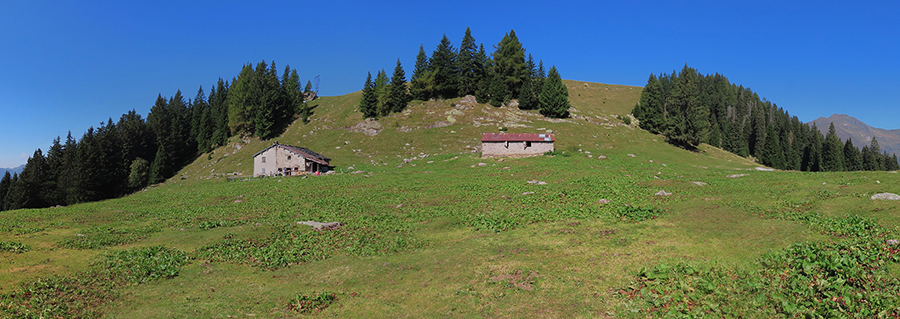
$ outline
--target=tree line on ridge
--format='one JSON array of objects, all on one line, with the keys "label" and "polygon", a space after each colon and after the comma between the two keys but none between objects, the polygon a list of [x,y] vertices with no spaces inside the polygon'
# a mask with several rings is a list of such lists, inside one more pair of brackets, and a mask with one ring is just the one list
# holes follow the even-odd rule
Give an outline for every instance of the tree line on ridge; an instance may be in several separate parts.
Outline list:
[{"label": "tree line on ridge", "polygon": [[651,74],[632,113],[639,122],[640,127],[653,133],[664,135],[670,143],[690,149],[704,143],[721,148],[744,157],[755,157],[760,163],[778,169],[805,171],[833,171],[896,170],[900,168],[896,154],[889,155],[881,150],[875,137],[860,151],[849,138],[845,143],[836,135],[833,122],[824,137],[815,125],[807,125],[775,104],[759,96],[748,88],[731,83],[726,77],[717,73],[712,75],[703,75],[686,65],[679,73],[655,75]]},{"label": "tree line on ridge", "polygon": [[199,155],[226,144],[230,137],[240,135],[254,135],[264,139],[280,135],[297,117],[305,121],[313,109],[306,102],[315,97],[310,80],[302,89],[297,71],[287,66],[279,79],[275,64],[261,61],[254,67],[250,64],[244,65],[240,73],[229,82],[220,78],[207,95],[201,85],[193,99],[185,99],[180,90],[168,99],[159,94],[146,119],[133,110],[124,114],[115,122],[111,117],[97,128],[91,127],[77,140],[69,132],[65,141],[56,138],[46,153],[38,148],[29,159],[21,173],[11,175],[7,172],[0,180],[0,211],[24,208],[38,208],[79,203],[119,197],[170,178]]},{"label": "tree line on ridge", "polygon": [[525,55],[525,49],[512,29],[494,48],[494,52],[488,57],[483,44],[478,45],[467,27],[459,49],[455,48],[445,34],[429,58],[421,44],[417,57],[414,71],[407,85],[406,74],[398,58],[392,77],[388,78],[384,70],[377,72],[375,78],[369,73],[364,84],[358,109],[365,118],[377,118],[403,111],[411,100],[447,99],[472,95],[481,103],[489,103],[497,108],[517,98],[518,108],[525,110],[539,110],[544,116],[558,118],[568,117],[569,102],[568,93],[555,66],[545,71],[543,61],[535,62],[531,54]]}]

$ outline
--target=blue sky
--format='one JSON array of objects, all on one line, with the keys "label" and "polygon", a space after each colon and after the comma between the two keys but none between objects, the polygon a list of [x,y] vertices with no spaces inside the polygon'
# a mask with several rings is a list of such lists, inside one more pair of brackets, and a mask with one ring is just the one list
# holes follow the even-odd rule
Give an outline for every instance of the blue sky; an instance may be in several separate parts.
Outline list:
[{"label": "blue sky", "polygon": [[430,53],[445,33],[457,48],[467,25],[488,50],[513,28],[528,51],[549,66],[555,65],[565,79],[642,86],[651,73],[672,72],[686,63],[704,73],[721,73],[807,121],[837,113],[849,114],[875,127],[900,129],[900,18],[900,4],[896,1],[858,2],[806,1],[558,1],[517,1],[510,3],[475,1],[284,1],[78,1],[0,0],[0,121],[0,168],[22,165],[37,147],[46,150],[57,135],[64,139],[69,130],[77,139],[90,127],[134,109],[145,118],[157,95],[172,96],[179,88],[186,97],[193,97],[201,84],[207,90],[220,77],[231,79],[243,64],[274,60],[280,72],[286,64],[297,70],[303,82],[319,75],[321,95],[340,95],[361,89],[367,71],[391,70],[399,57],[409,76],[420,44]]}]

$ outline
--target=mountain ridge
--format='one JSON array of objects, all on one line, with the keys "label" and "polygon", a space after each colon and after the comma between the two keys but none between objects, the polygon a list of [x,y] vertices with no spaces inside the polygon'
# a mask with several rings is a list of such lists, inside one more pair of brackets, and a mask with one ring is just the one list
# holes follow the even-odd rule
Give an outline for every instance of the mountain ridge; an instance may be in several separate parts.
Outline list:
[{"label": "mountain ridge", "polygon": [[820,117],[808,123],[810,125],[815,124],[819,131],[823,134],[827,133],[831,123],[834,123],[836,133],[839,138],[846,143],[847,138],[852,138],[856,147],[860,148],[868,146],[873,136],[877,139],[880,149],[890,154],[895,154],[900,153],[900,129],[895,129],[891,130],[872,127],[858,119],[849,115],[836,113],[828,117]]}]

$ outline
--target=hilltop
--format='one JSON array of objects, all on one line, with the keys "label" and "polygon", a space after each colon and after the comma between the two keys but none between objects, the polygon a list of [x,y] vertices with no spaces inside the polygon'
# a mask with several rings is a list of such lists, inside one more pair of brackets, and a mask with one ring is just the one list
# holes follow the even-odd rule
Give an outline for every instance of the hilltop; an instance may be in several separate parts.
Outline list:
[{"label": "hilltop", "polygon": [[[320,98],[312,102],[313,108],[308,124],[297,120],[280,136],[267,141],[251,137],[233,137],[228,144],[200,157],[178,174],[184,178],[199,179],[221,178],[230,175],[246,176],[252,173],[252,155],[270,145],[274,140],[280,143],[306,147],[331,158],[338,172],[352,166],[397,166],[412,158],[446,154],[478,154],[480,147],[480,138],[483,133],[500,131],[501,126],[510,133],[549,132],[557,135],[556,149],[570,152],[633,149],[664,154],[670,149],[681,152],[663,142],[661,138],[639,129],[634,122],[626,125],[624,119],[640,98],[641,87],[564,80],[572,106],[570,119],[552,119],[541,116],[537,111],[525,111],[512,107],[498,107],[474,102],[471,98],[411,102],[405,111],[375,120],[366,120],[356,109],[362,93],[354,92],[346,95]],[[717,156],[739,164],[754,165],[750,161],[714,148],[708,148]],[[650,150],[644,147],[648,142],[665,150]]]}]

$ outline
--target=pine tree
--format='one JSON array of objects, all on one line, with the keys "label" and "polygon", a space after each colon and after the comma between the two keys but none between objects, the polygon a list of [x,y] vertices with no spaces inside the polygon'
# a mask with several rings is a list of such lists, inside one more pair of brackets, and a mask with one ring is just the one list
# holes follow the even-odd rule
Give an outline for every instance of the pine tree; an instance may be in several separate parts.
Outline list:
[{"label": "pine tree", "polygon": [[502,94],[501,96],[492,96],[491,98],[503,104],[513,97],[518,97],[522,86],[531,73],[526,69],[525,52],[514,31],[512,30],[504,36],[499,44],[495,47],[495,51],[493,55],[493,71],[495,75],[493,81],[500,81],[501,88],[496,88],[491,92]]},{"label": "pine tree", "polygon": [[853,145],[852,138],[849,138],[844,146],[843,152],[844,156],[844,167],[846,171],[858,171],[862,170],[862,161],[860,155],[860,151]]},{"label": "pine tree", "polygon": [[666,127],[663,104],[661,99],[663,95],[662,88],[655,75],[651,74],[646,85],[642,91],[639,103],[633,112],[639,122],[640,127],[652,133],[660,133]]},{"label": "pine tree", "polygon": [[474,94],[478,103],[485,103],[490,102],[492,74],[491,76],[492,60],[487,55],[482,44],[480,44],[477,59],[480,63],[481,68],[478,76],[477,87]]},{"label": "pine tree", "polygon": [[779,169],[784,169],[785,163],[784,153],[780,141],[779,132],[775,129],[774,125],[769,126],[765,141],[765,145],[762,150],[760,160],[762,164]]},{"label": "pine tree", "polygon": [[526,68],[531,71],[529,76],[525,81],[520,92],[518,99],[519,109],[528,110],[536,109],[539,107],[538,94],[541,92],[536,91],[537,81],[538,81],[536,67],[532,57],[529,53],[526,63]]},{"label": "pine tree", "polygon": [[844,169],[843,161],[844,155],[844,146],[840,139],[837,137],[834,125],[831,123],[823,145],[822,162],[822,171],[843,171]]},{"label": "pine tree", "polygon": [[458,85],[459,89],[458,96],[474,95],[477,90],[482,70],[482,62],[479,57],[479,52],[474,39],[469,28],[467,27],[463,38],[461,44],[457,58],[459,77]]},{"label": "pine tree", "polygon": [[227,114],[228,120],[229,136],[251,131],[252,127],[251,119],[254,105],[256,105],[256,94],[254,94],[258,89],[256,84],[255,75],[253,68],[250,64],[246,64],[242,69],[239,75],[233,81],[228,93],[227,106]]},{"label": "pine tree", "polygon": [[864,148],[864,152],[862,152],[863,162],[863,168],[868,171],[874,171],[883,170],[879,157],[881,150],[876,138],[875,139],[874,135],[868,147]]},{"label": "pine tree", "polygon": [[167,154],[164,145],[160,145],[155,156],[153,161],[150,167],[149,178],[149,184],[155,184],[163,182],[169,177],[168,171],[169,171]]},{"label": "pine tree", "polygon": [[42,190],[42,196],[48,206],[61,205],[65,204],[64,200],[65,196],[60,183],[62,178],[61,176],[65,168],[64,157],[65,159],[65,147],[61,144],[59,136],[53,140],[52,146],[48,149],[46,160],[46,168],[44,184],[41,186]]},{"label": "pine tree", "polygon": [[434,81],[433,74],[430,70],[429,59],[421,44],[417,57],[414,72],[411,79],[410,88],[411,98],[418,100],[428,100],[434,95]]},{"label": "pine tree", "polygon": [[391,80],[390,105],[390,112],[402,112],[406,107],[410,99],[407,89],[405,73],[398,58],[398,60]]},{"label": "pine tree", "polygon": [[387,76],[385,71],[383,69],[378,72],[376,77],[374,81],[374,87],[376,95],[377,100],[376,109],[376,113],[380,116],[386,115],[390,113],[390,106],[389,95],[391,91],[389,82],[390,80]]},{"label": "pine tree", "polygon": [[375,90],[374,83],[372,82],[371,73],[369,72],[365,83],[362,92],[362,97],[360,103],[359,109],[362,114],[364,118],[374,118],[378,116],[377,110],[377,106],[378,102]]},{"label": "pine tree", "polygon": [[4,197],[4,201],[3,206],[4,210],[14,210],[23,207],[21,201],[24,191],[20,182],[19,184],[19,175],[16,173],[14,173],[10,183],[9,189]]},{"label": "pine tree", "polygon": [[540,113],[545,116],[553,118],[565,118],[569,116],[568,110],[571,107],[568,98],[568,90],[562,82],[560,75],[554,65],[550,70],[548,77],[539,96],[540,109]]},{"label": "pine tree", "polygon": [[229,84],[220,77],[217,84],[211,92],[209,97],[209,101],[214,127],[210,144],[210,149],[214,148],[215,145],[224,145],[227,143],[227,139],[231,136],[228,124],[229,119],[228,114],[228,100]]},{"label": "pine tree", "polygon": [[12,178],[10,173],[7,170],[4,175],[0,181],[0,211],[6,210],[5,205],[5,198],[9,190],[12,183]]},{"label": "pine tree", "polygon": [[429,65],[434,79],[434,94],[439,98],[447,99],[457,96],[459,89],[459,72],[456,60],[457,53],[450,42],[448,38],[444,35],[436,49],[432,54]]}]

